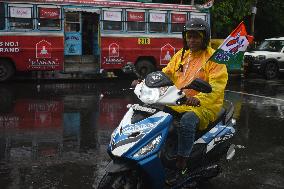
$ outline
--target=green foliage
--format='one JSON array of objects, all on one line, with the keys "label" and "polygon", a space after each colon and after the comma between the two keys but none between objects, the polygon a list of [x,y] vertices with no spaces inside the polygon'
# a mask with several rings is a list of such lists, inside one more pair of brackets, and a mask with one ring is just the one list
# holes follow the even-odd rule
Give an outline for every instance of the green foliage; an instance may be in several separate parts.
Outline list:
[{"label": "green foliage", "polygon": [[255,32],[255,41],[260,41],[266,38],[280,36],[284,36],[284,0],[222,0],[215,0],[214,5],[211,9],[211,16],[212,38],[224,38],[229,35],[232,30],[242,21],[244,21],[247,29],[248,33],[251,33],[252,16],[251,9],[252,5],[256,2],[257,12],[255,16],[255,23],[254,28]]},{"label": "green foliage", "polygon": [[266,38],[275,37],[284,37],[284,7],[284,1],[282,0],[259,0],[257,4],[258,9],[257,11],[255,23],[255,34],[256,40],[260,41]]},{"label": "green foliage", "polygon": [[245,20],[247,16],[251,14],[250,12],[251,8],[252,0],[215,0],[214,5],[211,9],[211,18],[212,36],[215,38],[224,38],[230,34],[231,32],[240,22]]}]

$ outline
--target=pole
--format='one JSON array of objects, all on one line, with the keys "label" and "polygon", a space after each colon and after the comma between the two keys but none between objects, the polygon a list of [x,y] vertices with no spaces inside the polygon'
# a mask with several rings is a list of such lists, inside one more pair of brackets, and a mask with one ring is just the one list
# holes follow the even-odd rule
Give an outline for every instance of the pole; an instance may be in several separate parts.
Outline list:
[{"label": "pole", "polygon": [[255,0],[252,6],[251,11],[252,14],[251,19],[251,35],[254,36],[255,30],[255,17],[257,10],[257,6],[256,8],[257,4],[257,0]]}]

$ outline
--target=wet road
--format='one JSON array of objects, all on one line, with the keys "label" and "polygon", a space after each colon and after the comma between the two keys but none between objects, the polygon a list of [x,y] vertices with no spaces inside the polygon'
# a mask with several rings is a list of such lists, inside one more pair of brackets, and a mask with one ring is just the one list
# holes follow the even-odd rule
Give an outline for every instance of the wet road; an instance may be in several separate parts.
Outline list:
[{"label": "wet road", "polygon": [[[75,189],[82,188],[87,189],[96,187],[100,178],[109,159],[106,153],[106,148],[112,130],[116,127],[126,110],[126,105],[135,102],[136,98],[128,88],[130,81],[120,81],[115,79],[106,81],[94,81],[86,83],[42,83],[38,85],[31,83],[14,83],[0,84],[0,189],[15,189],[62,188]],[[263,189],[284,188],[284,80],[266,81],[262,79],[252,78],[245,80],[238,78],[230,78],[226,93],[226,99],[232,100],[236,107],[234,116],[237,120],[238,132],[234,142],[238,146],[235,157],[229,162],[224,164],[223,173],[209,182],[204,184],[198,188],[226,189],[230,188]],[[106,95],[102,98],[102,93]]]}]

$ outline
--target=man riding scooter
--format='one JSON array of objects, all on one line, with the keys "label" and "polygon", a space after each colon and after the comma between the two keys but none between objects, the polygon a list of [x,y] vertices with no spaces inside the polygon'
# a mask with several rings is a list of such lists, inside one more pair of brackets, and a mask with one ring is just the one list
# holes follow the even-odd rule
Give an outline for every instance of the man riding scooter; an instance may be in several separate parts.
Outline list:
[{"label": "man riding scooter", "polygon": [[[226,66],[208,60],[215,51],[209,46],[210,36],[210,29],[208,23],[199,18],[193,18],[186,23],[183,33],[184,47],[174,55],[166,67],[162,70],[173,82],[176,86],[180,89],[188,84],[196,78],[199,78],[209,83],[212,87],[212,92],[207,94],[195,91],[191,89],[184,89],[187,99],[186,104],[178,106],[173,106],[170,108],[182,114],[179,124],[175,127],[178,137],[178,148],[176,160],[176,166],[179,174],[174,177],[176,178],[186,174],[187,161],[192,149],[196,131],[206,129],[209,123],[214,121],[222,107],[224,98],[224,91],[227,83],[228,75]],[[168,182],[174,182],[174,179]]]}]

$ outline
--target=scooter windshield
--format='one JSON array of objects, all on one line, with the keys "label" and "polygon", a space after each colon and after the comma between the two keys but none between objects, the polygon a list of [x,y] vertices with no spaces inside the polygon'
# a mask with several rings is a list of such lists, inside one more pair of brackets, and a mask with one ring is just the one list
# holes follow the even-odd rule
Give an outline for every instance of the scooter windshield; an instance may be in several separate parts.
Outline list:
[{"label": "scooter windshield", "polygon": [[145,79],[145,83],[147,87],[152,88],[156,88],[161,87],[170,86],[174,85],[172,81],[168,78],[166,74],[160,71],[155,71],[157,72],[153,72],[147,75]]}]

